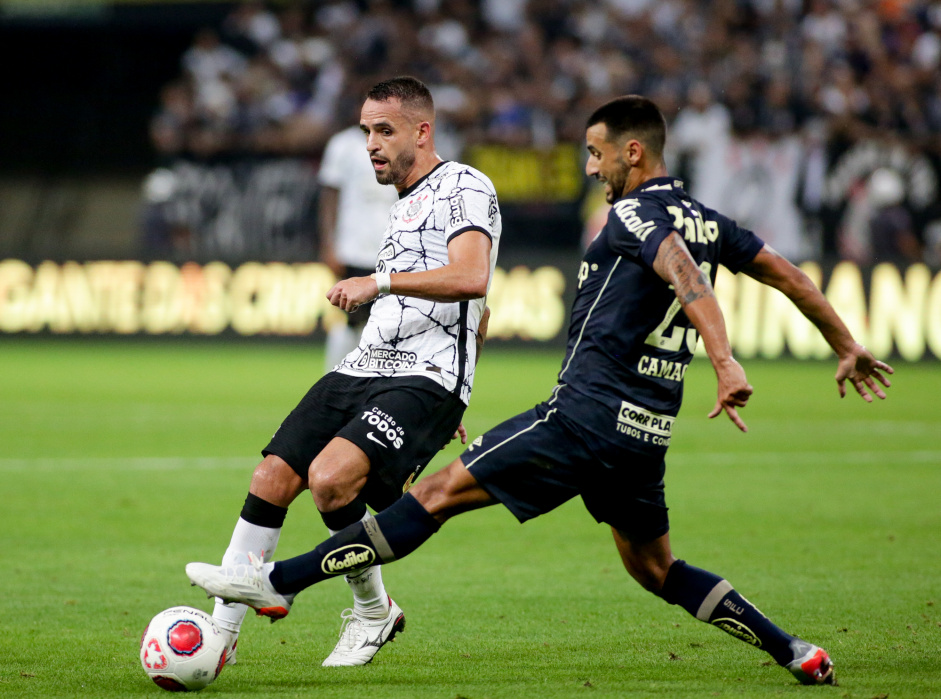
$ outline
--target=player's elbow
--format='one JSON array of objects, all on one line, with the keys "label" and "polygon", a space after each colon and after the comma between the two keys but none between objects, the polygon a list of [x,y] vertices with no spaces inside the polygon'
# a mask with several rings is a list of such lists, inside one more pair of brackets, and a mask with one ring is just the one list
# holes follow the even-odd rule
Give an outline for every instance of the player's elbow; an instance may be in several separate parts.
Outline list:
[{"label": "player's elbow", "polygon": [[471,300],[481,298],[486,296],[489,279],[489,270],[482,272],[475,272],[463,275],[455,291],[460,300]]}]

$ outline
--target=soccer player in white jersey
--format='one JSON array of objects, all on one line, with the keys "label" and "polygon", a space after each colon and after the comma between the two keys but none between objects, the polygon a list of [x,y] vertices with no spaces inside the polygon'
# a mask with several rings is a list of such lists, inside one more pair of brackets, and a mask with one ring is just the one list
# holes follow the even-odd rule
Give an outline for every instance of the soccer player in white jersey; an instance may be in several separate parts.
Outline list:
[{"label": "soccer player in white jersey", "polygon": [[[338,279],[368,275],[375,269],[376,257],[387,226],[390,208],[398,200],[395,187],[385,186],[378,182],[366,148],[366,137],[356,124],[335,134],[327,143],[318,176],[321,187],[319,198],[320,260],[329,266]],[[348,314],[347,324],[336,323],[327,332],[325,370],[330,371],[357,345],[361,331],[369,316],[371,304],[366,304]]]},{"label": "soccer player in white jersey", "polygon": [[[223,565],[249,565],[272,559],[289,504],[307,488],[331,534],[372,517],[366,505],[378,512],[402,497],[433,455],[457,434],[466,442],[461,420],[471,393],[475,365],[485,336],[488,313],[485,300],[496,262],[502,222],[494,189],[488,177],[466,165],[440,160],[434,148],[434,104],[426,86],[412,77],[398,77],[378,84],[368,92],[359,122],[377,182],[394,187],[399,196],[391,211],[374,274],[341,280],[327,293],[330,302],[348,312],[376,300],[358,347],[313,386],[274,434],[252,476],[250,490],[223,559]],[[324,666],[360,665],[370,662],[378,649],[404,628],[404,614],[385,591],[378,565],[346,576],[354,595],[354,607],[344,612],[339,641]],[[212,617],[228,634],[232,652],[247,608],[218,601]],[[276,619],[279,610],[268,609],[265,614]]]}]

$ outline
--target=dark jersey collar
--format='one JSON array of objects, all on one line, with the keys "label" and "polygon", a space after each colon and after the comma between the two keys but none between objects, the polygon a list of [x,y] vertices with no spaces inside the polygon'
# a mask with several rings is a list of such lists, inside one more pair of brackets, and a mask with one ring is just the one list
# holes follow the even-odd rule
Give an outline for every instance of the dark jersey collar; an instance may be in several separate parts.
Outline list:
[{"label": "dark jersey collar", "polygon": [[427,173],[406,189],[399,193],[398,197],[400,200],[408,196],[412,193],[433,173],[438,169],[449,162],[445,160],[436,165]]},{"label": "dark jersey collar", "polygon": [[654,189],[665,190],[666,188],[684,190],[684,183],[677,178],[669,176],[664,176],[650,179],[646,181],[632,191],[631,193],[637,193]]}]

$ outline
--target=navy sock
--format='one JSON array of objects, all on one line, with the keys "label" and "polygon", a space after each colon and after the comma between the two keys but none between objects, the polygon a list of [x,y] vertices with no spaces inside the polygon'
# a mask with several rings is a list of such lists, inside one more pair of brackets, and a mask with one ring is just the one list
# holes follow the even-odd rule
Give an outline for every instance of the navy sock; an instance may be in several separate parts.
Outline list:
[{"label": "navy sock", "polygon": [[330,577],[346,574],[376,564],[388,563],[402,558],[413,551],[438,531],[440,525],[411,494],[406,494],[398,501],[372,518],[350,525],[321,544],[311,552],[276,563],[269,579],[277,591],[283,594],[293,594]]},{"label": "navy sock", "polygon": [[679,605],[698,619],[711,624],[739,639],[769,653],[779,665],[784,665],[794,659],[789,644],[794,638],[776,626],[755,607],[737,592],[727,581],[712,573],[689,565],[679,559],[670,567],[660,596],[671,604]]}]

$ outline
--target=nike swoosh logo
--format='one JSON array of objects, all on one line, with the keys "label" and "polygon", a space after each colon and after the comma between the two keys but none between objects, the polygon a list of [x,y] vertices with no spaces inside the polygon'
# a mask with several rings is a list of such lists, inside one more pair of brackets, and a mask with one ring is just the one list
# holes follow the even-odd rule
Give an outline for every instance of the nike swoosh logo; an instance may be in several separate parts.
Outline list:
[{"label": "nike swoosh logo", "polygon": [[367,432],[367,439],[371,440],[383,447],[388,449],[388,445],[383,442],[374,436],[373,432]]}]

